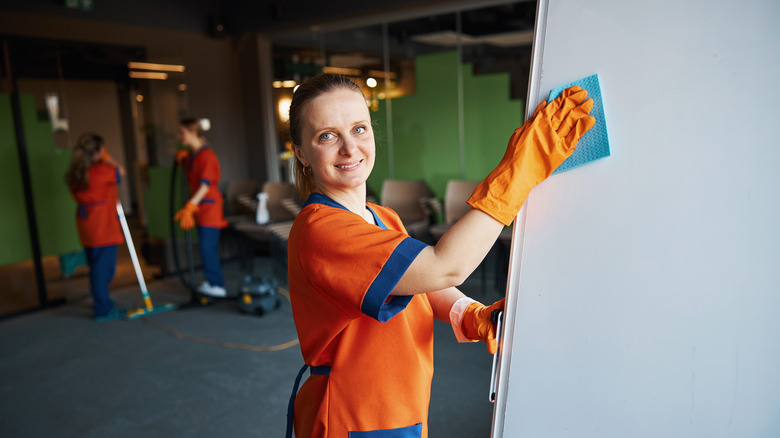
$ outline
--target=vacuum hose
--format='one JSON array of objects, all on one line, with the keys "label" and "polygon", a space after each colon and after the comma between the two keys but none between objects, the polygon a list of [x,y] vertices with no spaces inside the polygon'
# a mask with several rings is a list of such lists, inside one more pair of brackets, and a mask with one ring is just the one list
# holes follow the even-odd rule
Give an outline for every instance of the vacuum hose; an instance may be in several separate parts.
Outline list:
[{"label": "vacuum hose", "polygon": [[[176,221],[170,220],[170,229],[173,260],[176,273],[184,286],[190,291],[193,300],[197,300],[197,295],[196,288],[194,284],[194,262],[192,252],[192,241],[189,229],[185,233],[186,238],[188,268],[190,275],[190,281],[186,278],[181,268],[176,237]],[[171,175],[169,195],[169,217],[173,218],[177,211],[175,203],[175,198],[174,194],[179,164],[175,158]],[[182,186],[182,192],[185,202],[188,197],[188,190],[186,181],[183,177]]]}]

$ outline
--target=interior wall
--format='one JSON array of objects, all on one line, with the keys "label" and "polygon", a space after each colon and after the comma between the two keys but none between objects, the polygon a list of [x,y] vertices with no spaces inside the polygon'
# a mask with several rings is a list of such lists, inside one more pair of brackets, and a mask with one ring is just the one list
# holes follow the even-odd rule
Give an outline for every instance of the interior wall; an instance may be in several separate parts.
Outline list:
[{"label": "interior wall", "polygon": [[[61,139],[55,139],[56,147],[72,148],[76,143],[80,135],[87,132],[93,132],[103,137],[107,150],[112,157],[128,171],[132,170],[125,161],[125,157],[116,83],[107,81],[64,81],[20,79],[18,85],[21,93],[34,94],[36,107],[40,111],[44,109],[44,97],[47,92],[58,92],[63,100],[59,103],[68,121],[69,128],[67,132],[55,134]],[[119,197],[127,214],[132,212],[128,179],[127,177],[119,187]],[[52,174],[53,178],[59,177]]]},{"label": "interior wall", "polygon": [[[56,147],[50,121],[38,110],[33,94],[20,94],[20,107],[34,208],[40,246],[42,256],[58,255],[81,250],[75,222],[76,205],[63,178],[71,162],[71,149]],[[0,138],[15,140],[4,144],[0,149],[3,159],[0,168],[5,196],[8,202],[4,202],[6,209],[0,217],[0,226],[4,231],[2,240],[5,251],[0,251],[0,266],[29,259],[33,256],[22,187],[22,176],[19,164],[19,156],[16,152],[15,129],[8,95],[2,93],[0,117]]]},{"label": "interior wall", "polygon": [[[246,177],[249,173],[249,164],[245,158],[246,150],[244,120],[241,114],[242,101],[236,56],[232,53],[231,38],[215,39],[204,33],[168,30],[116,24],[101,23],[84,19],[49,17],[30,14],[4,11],[0,16],[0,27],[5,34],[60,40],[65,40],[145,47],[149,62],[180,63],[186,65],[187,104],[188,112],[193,116],[210,118],[212,126],[208,136],[220,159],[223,176]],[[179,113],[166,104],[152,110],[152,124],[143,129],[153,129],[157,150],[157,161],[166,166],[174,160],[175,136]],[[168,113],[172,111],[176,112],[175,116],[160,117],[161,112]],[[155,96],[150,96],[150,105],[155,105]]]},{"label": "interior wall", "polygon": [[[233,39],[233,51],[240,77],[239,82],[242,87],[242,115],[245,126],[243,139],[246,144],[246,159],[249,166],[249,177],[257,181],[266,181],[271,178],[265,164],[264,133],[266,125],[263,120],[263,112],[261,106],[261,97],[264,92],[269,92],[270,84],[261,84],[260,60],[260,48],[257,35],[246,34]],[[272,148],[273,152],[279,149],[276,144]],[[238,136],[242,132],[236,132]]]}]

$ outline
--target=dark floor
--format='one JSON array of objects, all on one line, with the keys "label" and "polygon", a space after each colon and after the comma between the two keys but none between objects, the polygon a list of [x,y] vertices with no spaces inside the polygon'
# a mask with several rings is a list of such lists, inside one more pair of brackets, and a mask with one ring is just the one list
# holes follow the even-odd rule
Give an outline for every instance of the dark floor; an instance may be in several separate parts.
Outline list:
[{"label": "dark floor", "polygon": [[[91,318],[91,302],[86,291],[60,306],[0,321],[0,417],[4,437],[282,437],[285,429],[287,405],[294,379],[302,363],[288,300],[283,297],[280,309],[261,317],[240,313],[236,301],[225,300],[210,306],[173,310],[130,321],[94,322]],[[429,419],[430,437],[489,437],[493,406],[487,401],[492,357],[482,344],[457,344],[447,323],[435,323],[435,370]],[[154,304],[189,302],[189,294],[174,276],[148,282]],[[461,289],[478,300],[491,303],[500,297],[492,277],[483,283],[478,270]],[[141,305],[138,285],[113,286],[112,296],[119,306],[130,309]],[[237,262],[224,265],[229,289],[236,290],[243,269]],[[270,258],[256,257],[254,267],[256,275],[272,274]]]}]

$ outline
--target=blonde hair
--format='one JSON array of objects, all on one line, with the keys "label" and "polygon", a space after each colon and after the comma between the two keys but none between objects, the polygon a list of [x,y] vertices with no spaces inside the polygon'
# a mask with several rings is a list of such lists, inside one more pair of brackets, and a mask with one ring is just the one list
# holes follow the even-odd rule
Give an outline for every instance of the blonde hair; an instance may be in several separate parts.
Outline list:
[{"label": "blonde hair", "polygon": [[72,158],[71,163],[65,177],[67,184],[75,191],[81,191],[89,188],[89,168],[96,162],[95,155],[100,151],[104,144],[103,137],[93,133],[84,133],[78,138],[77,143],[72,150]]},{"label": "blonde hair", "polygon": [[[290,137],[294,147],[300,147],[302,142],[301,135],[303,121],[301,113],[307,103],[322,94],[340,88],[354,91],[363,95],[358,85],[344,75],[321,74],[303,82],[294,93],[289,111]],[[305,168],[300,161],[294,156],[295,163],[293,167],[293,177],[296,188],[302,200],[306,200],[310,194],[315,192],[317,188],[310,168]]]}]

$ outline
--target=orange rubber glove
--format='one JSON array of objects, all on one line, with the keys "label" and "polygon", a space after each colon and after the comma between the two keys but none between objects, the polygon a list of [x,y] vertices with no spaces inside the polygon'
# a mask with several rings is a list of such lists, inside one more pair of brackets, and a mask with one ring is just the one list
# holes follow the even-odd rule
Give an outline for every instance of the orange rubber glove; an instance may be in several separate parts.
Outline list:
[{"label": "orange rubber glove", "polygon": [[189,157],[191,152],[187,149],[178,149],[176,153],[176,161],[180,166],[184,164]]},{"label": "orange rubber glove", "polygon": [[104,162],[108,162],[112,160],[112,159],[111,155],[107,152],[107,149],[104,145],[100,150],[100,156],[99,160]]},{"label": "orange rubber glove", "polygon": [[471,206],[484,212],[505,225],[509,225],[513,221],[533,187],[543,181],[564,161],[572,154],[580,137],[586,133],[595,123],[595,118],[588,115],[594,105],[592,99],[586,99],[587,91],[577,86],[565,89],[560,96],[548,104],[544,101],[536,108],[534,115],[515,131],[510,140],[505,154],[501,162],[480,184],[467,201]]},{"label": "orange rubber glove", "polygon": [[174,221],[179,220],[180,228],[184,230],[188,230],[194,227],[196,223],[194,216],[198,209],[197,205],[190,202],[187,202],[183,208],[178,211],[174,217]]},{"label": "orange rubber glove", "polygon": [[481,340],[485,342],[489,353],[494,354],[497,349],[496,331],[497,327],[491,320],[492,312],[497,309],[503,311],[504,307],[505,297],[490,306],[486,306],[478,302],[474,302],[469,305],[464,312],[461,327],[463,333],[469,340]]}]

